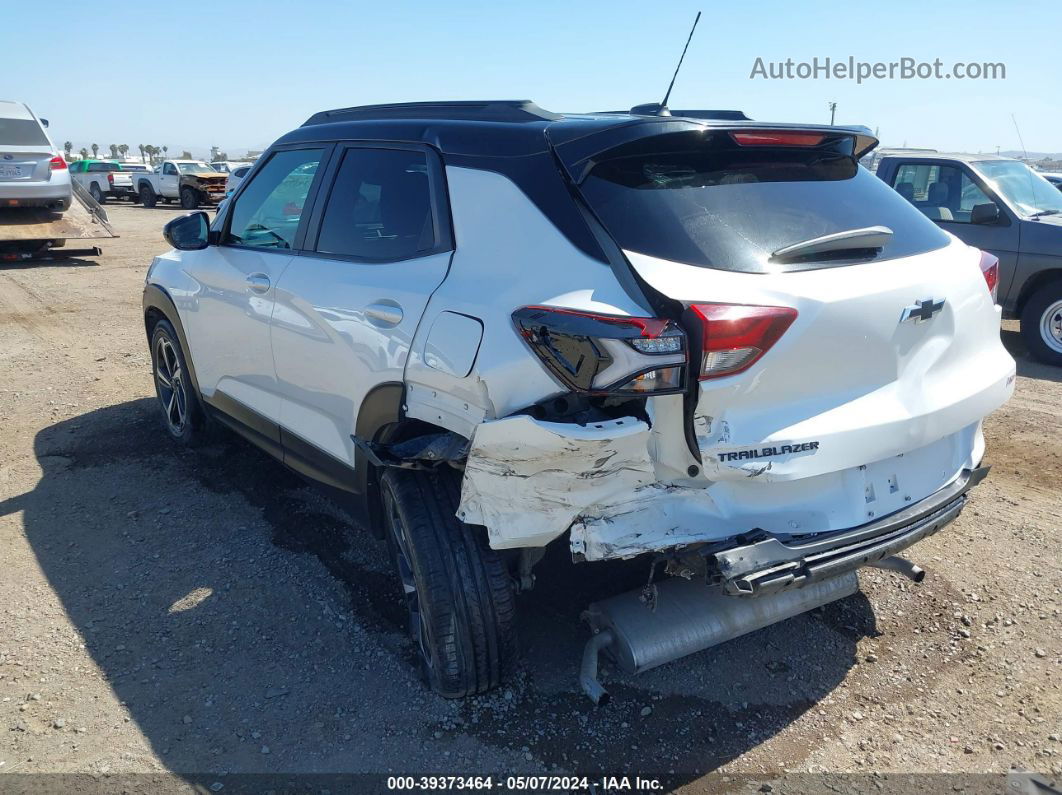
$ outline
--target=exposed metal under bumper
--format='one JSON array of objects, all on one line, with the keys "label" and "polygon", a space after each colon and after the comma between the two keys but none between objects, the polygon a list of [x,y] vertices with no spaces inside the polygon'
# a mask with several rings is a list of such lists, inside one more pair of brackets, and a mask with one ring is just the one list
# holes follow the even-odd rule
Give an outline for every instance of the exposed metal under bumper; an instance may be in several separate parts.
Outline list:
[{"label": "exposed metal under bumper", "polygon": [[988,468],[965,471],[956,481],[917,504],[883,519],[851,530],[823,535],[805,543],[783,541],[773,537],[711,554],[710,558],[718,572],[723,588],[728,594],[740,596],[759,596],[828,579],[880,561],[935,533],[957,517],[965,504],[967,492],[985,478]]}]

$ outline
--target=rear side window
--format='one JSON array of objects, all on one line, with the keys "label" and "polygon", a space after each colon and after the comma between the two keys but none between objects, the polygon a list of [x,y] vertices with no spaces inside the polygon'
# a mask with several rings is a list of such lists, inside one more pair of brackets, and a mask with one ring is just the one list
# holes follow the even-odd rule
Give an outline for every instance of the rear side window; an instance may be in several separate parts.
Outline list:
[{"label": "rear side window", "polygon": [[853,156],[851,137],[830,137],[814,146],[738,146],[727,132],[694,131],[655,136],[627,144],[601,156],[581,186],[583,195],[622,248],[660,258],[709,268],[747,272],[769,272],[816,267],[814,263],[780,265],[769,262],[772,251],[824,235],[872,226],[886,226],[894,232],[876,260],[914,255],[948,245],[949,237],[877,177],[859,166]]},{"label": "rear side window", "polygon": [[87,166],[87,172],[115,172],[121,170],[118,165],[110,163],[92,163]]},{"label": "rear side window", "polygon": [[423,152],[393,149],[350,148],[345,152],[325,208],[316,250],[323,254],[384,261],[407,259],[432,250],[436,242],[431,209],[431,193],[426,156]]},{"label": "rear side window", "polygon": [[0,145],[21,146],[49,146],[49,141],[41,126],[35,119],[16,119],[0,117]]},{"label": "rear side window", "polygon": [[277,249],[292,249],[306,201],[323,153],[323,149],[281,151],[276,153],[245,187],[234,203],[230,218],[228,235],[225,244]]}]

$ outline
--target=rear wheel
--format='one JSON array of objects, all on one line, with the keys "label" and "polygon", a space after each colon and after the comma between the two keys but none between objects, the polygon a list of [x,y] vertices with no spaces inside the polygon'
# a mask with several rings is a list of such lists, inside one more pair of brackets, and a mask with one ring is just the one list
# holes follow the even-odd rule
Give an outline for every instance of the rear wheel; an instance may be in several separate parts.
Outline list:
[{"label": "rear wheel", "polygon": [[168,320],[160,319],[152,330],[151,343],[152,364],[156,392],[164,425],[171,436],[182,444],[192,445],[202,437],[204,429],[204,417],[188,371],[185,357],[175,330]]},{"label": "rear wheel", "polygon": [[1021,333],[1030,352],[1036,359],[1047,364],[1062,366],[1062,280],[1056,280],[1039,289],[1027,302],[1021,314]]},{"label": "rear wheel", "polygon": [[459,498],[459,482],[453,471],[421,472],[387,469],[381,483],[385,527],[409,614],[409,629],[418,651],[424,676],[435,691],[450,699],[487,691],[499,685],[511,671],[517,658],[515,598],[511,579],[503,559],[489,547],[479,529],[460,522],[455,515]]},{"label": "rear wheel", "polygon": [[89,192],[91,196],[97,203],[102,204],[106,202],[106,196],[102,192],[96,183],[92,183],[90,186]]},{"label": "rear wheel", "polygon": [[196,191],[188,187],[183,187],[180,192],[180,201],[182,209],[193,210],[197,208],[199,204],[198,197]]},{"label": "rear wheel", "polygon": [[152,208],[156,206],[157,202],[157,198],[154,191],[150,186],[145,184],[141,186],[139,193],[140,203],[147,208]]}]

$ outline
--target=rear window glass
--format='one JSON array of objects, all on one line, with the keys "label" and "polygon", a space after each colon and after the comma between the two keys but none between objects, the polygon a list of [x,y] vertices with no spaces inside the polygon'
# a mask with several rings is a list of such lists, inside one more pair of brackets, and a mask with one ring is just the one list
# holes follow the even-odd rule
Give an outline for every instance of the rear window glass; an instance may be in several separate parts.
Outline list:
[{"label": "rear window glass", "polygon": [[116,164],[99,162],[101,163],[92,163],[87,166],[87,171],[92,172],[115,172],[120,170],[120,167]]},{"label": "rear window glass", "polygon": [[42,128],[36,120],[30,119],[14,119],[0,117],[0,145],[25,146],[49,145],[49,141]]},{"label": "rear window glass", "polygon": [[945,246],[950,238],[890,188],[855,162],[850,137],[836,136],[812,147],[737,146],[727,133],[694,131],[645,138],[611,151],[600,158],[580,187],[586,199],[622,248],[664,259],[718,269],[748,272],[770,272],[850,263],[867,259],[775,264],[769,262],[772,251],[828,234],[874,226],[886,226],[894,233],[875,260],[909,256]]}]

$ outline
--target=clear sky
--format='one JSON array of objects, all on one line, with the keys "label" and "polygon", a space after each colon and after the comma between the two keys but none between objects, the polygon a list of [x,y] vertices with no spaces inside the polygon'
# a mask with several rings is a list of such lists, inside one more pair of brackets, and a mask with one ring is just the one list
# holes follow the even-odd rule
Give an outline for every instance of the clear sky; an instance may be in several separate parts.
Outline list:
[{"label": "clear sky", "polygon": [[[1010,114],[1016,115],[1028,151],[1062,152],[1062,1],[1048,0],[1008,3],[987,0],[856,3],[757,0],[743,3],[547,0],[517,3],[453,0],[438,2],[324,2],[320,0],[230,0],[166,2],[61,2],[42,5],[16,0],[3,0],[3,28],[21,32],[3,40],[0,98],[22,100],[51,122],[56,142],[151,144],[204,151],[212,143],[232,152],[262,147],[318,110],[359,104],[436,99],[530,98],[551,111],[615,109],[661,100],[696,10],[705,11],[669,104],[673,107],[736,108],[759,120],[827,122],[829,100],[838,102],[837,121],[879,128],[883,143],[971,151],[1021,149]],[[814,57],[889,62],[907,56],[921,61],[1004,62],[1006,80],[874,80],[863,83],[822,79],[769,81],[749,78],[755,61],[809,61]]]}]

